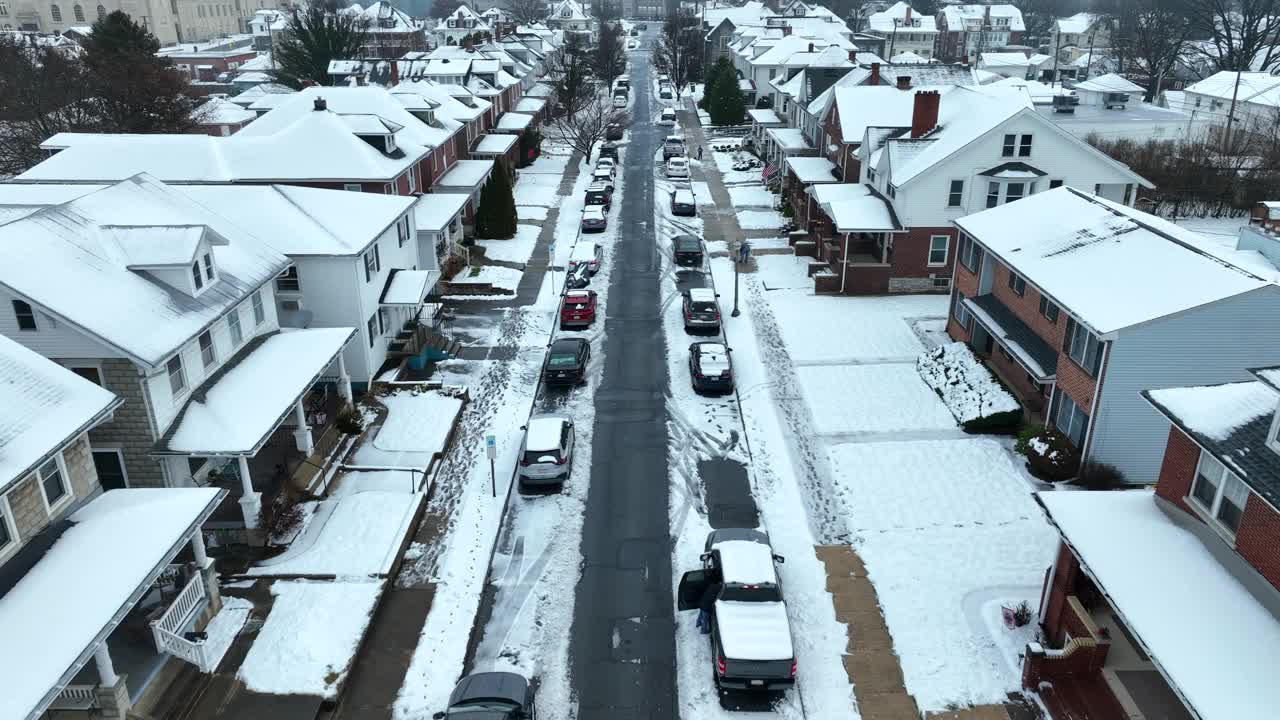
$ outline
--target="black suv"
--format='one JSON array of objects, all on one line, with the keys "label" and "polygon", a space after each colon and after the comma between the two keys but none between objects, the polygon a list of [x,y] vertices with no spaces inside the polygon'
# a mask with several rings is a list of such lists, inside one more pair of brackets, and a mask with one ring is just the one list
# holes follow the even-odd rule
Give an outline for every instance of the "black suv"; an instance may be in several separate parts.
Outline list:
[{"label": "black suv", "polygon": [[434,720],[536,720],[535,701],[535,692],[526,679],[518,674],[506,672],[486,672],[468,675],[458,682],[450,696],[448,710],[434,713]]},{"label": "black suv", "polygon": [[733,392],[734,382],[729,349],[721,342],[708,341],[690,344],[689,364],[692,387],[696,393],[717,392]]},{"label": "black suv", "polygon": [[693,235],[684,234],[673,237],[673,257],[676,264],[680,265],[697,267],[703,264],[703,244],[701,239]]},{"label": "black suv", "polygon": [[610,123],[606,129],[605,139],[608,141],[613,141],[622,140],[624,136],[624,127],[619,123]]},{"label": "black suv", "polygon": [[543,370],[543,381],[549,385],[556,384],[577,384],[585,381],[586,367],[590,357],[590,346],[587,340],[580,338],[563,338],[554,341],[548,351]]}]

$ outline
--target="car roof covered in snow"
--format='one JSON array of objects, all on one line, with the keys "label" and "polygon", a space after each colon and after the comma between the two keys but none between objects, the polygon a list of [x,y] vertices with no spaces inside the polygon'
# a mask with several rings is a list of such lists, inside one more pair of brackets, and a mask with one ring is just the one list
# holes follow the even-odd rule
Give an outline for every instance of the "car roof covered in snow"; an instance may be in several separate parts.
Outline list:
[{"label": "car roof covered in snow", "polygon": [[681,188],[674,191],[674,200],[678,202],[687,203],[693,203],[695,199],[691,189],[685,188]]},{"label": "car roof covered in snow", "polygon": [[525,445],[526,451],[542,451],[555,449],[559,447],[560,438],[563,425],[568,422],[568,418],[561,416],[539,416],[530,419],[527,426]]},{"label": "car roof covered in snow", "polygon": [[681,234],[683,235],[678,235],[673,238],[673,243],[676,247],[692,245],[700,249],[702,243],[701,239],[696,236],[687,234]]},{"label": "car roof covered in snow", "polygon": [[715,295],[714,290],[707,288],[693,288],[688,291],[690,299],[696,302],[715,302]]},{"label": "car roof covered in snow", "polygon": [[593,182],[587,186],[586,190],[589,192],[594,191],[607,191],[608,187],[606,183],[597,181],[598,182]]},{"label": "car roof covered in snow", "polygon": [[[588,205],[583,208],[582,214],[584,218],[604,218],[604,213],[603,206],[597,205]],[[574,254],[575,258],[579,254],[579,250],[575,249]]]},{"label": "car roof covered in snow", "polygon": [[589,300],[591,294],[589,291],[581,289],[574,289],[566,292],[565,295],[566,300],[572,302],[580,302]]},{"label": "car roof covered in snow", "polygon": [[[570,259],[592,260],[595,256],[597,245],[589,242],[580,242],[574,246]],[[602,215],[603,213],[599,206],[587,206],[593,208]]]}]

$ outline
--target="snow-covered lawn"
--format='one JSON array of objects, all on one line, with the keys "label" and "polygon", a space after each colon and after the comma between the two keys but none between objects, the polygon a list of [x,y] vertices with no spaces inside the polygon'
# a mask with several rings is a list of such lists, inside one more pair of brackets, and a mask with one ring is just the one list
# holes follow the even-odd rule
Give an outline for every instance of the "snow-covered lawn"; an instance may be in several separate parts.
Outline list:
[{"label": "snow-covered lawn", "polygon": [[727,188],[735,208],[753,207],[758,208],[773,208],[777,200],[777,196],[762,185],[744,185]]},{"label": "snow-covered lawn", "polygon": [[521,270],[503,267],[485,265],[487,266],[473,266],[469,268],[464,268],[450,281],[456,284],[476,284],[489,283],[495,288],[501,288],[514,291],[518,285],[522,274]]},{"label": "snow-covered lawn", "polygon": [[382,582],[333,582],[277,581],[270,588],[276,600],[238,672],[238,677],[248,689],[258,693],[310,695],[333,698],[339,685],[345,677],[358,644],[370,619],[370,614],[382,588]]},{"label": "snow-covered lawn", "polygon": [[807,366],[797,367],[797,376],[814,417],[817,431],[822,434],[878,432],[890,432],[908,430],[951,430],[957,427],[954,418],[932,389],[922,381],[914,366],[907,364],[880,364],[876,365]]},{"label": "snow-covered lawn", "polygon": [[[732,166],[741,158],[754,157],[744,152],[724,152],[714,151],[712,155],[717,167],[721,173],[723,182],[727,185],[755,182],[759,184],[762,180],[762,168],[754,168],[743,170],[734,170]],[[709,144],[716,145],[715,140]]]},{"label": "snow-covered lawn", "polygon": [[748,210],[738,212],[736,215],[740,229],[747,230],[781,229],[788,221],[780,212],[773,210]]},{"label": "snow-covered lawn", "polygon": [[476,244],[485,248],[485,257],[490,260],[506,261],[517,263],[525,263],[529,260],[542,228],[540,225],[526,224],[518,224],[515,237],[508,239],[478,239]]},{"label": "snow-covered lawn", "polygon": [[[756,268],[754,276],[768,290],[787,289],[812,290],[815,282],[808,274],[808,265],[814,259],[801,256],[779,254],[781,255],[755,255]],[[761,245],[760,241],[751,240],[753,250]]]},{"label": "snow-covered lawn", "polygon": [[388,414],[372,443],[379,449],[390,451],[412,451],[428,453],[443,452],[454,423],[462,408],[462,399],[431,390],[423,391],[405,390],[377,398],[388,410]]},{"label": "snow-covered lawn", "polygon": [[517,205],[517,215],[520,222],[546,221],[549,213],[549,209],[543,206],[529,205]]},{"label": "snow-covered lawn", "polygon": [[538,206],[546,208],[555,207],[560,199],[557,192],[561,179],[561,174],[534,173],[522,171],[515,186],[514,191],[515,202],[517,206]]},{"label": "snow-covered lawn", "polygon": [[767,295],[792,360],[798,365],[849,361],[868,362],[882,361],[913,362],[924,348],[910,325],[913,318],[946,315],[948,300],[946,295],[925,295],[874,297],[815,296],[812,292],[778,291]]},{"label": "snow-covered lawn", "polygon": [[402,492],[370,491],[340,496],[323,501],[304,531],[283,554],[264,561],[246,572],[250,575],[275,576],[309,575],[316,576],[331,575],[339,577],[370,576],[389,572],[423,495],[409,492],[407,483]]}]

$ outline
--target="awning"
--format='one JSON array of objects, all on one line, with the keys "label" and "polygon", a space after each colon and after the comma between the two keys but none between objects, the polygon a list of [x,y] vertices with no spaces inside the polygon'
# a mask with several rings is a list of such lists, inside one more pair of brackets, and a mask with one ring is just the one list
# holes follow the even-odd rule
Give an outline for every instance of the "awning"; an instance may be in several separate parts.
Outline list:
[{"label": "awning", "polygon": [[1025,163],[1021,162],[1008,162],[978,173],[983,176],[1010,179],[1034,179],[1045,176],[1047,173]]},{"label": "awning", "polygon": [[964,299],[965,306],[996,340],[1008,350],[1027,371],[1041,383],[1055,381],[1058,353],[991,293]]},{"label": "awning", "polygon": [[378,304],[384,306],[417,306],[422,304],[440,276],[438,271],[393,269],[390,274]]},{"label": "awning", "polygon": [[29,567],[0,597],[0,637],[5,638],[5,650],[0,655],[0,676],[5,677],[7,690],[0,699],[0,717],[15,718],[38,717],[91,658],[96,648],[108,637],[220,503],[227,491],[214,488],[176,488],[168,489],[118,489],[105,492],[58,525],[46,530],[6,563],[6,568]]},{"label": "awning", "polygon": [[815,150],[804,137],[802,132],[799,128],[779,127],[767,129],[767,133],[783,152],[798,152]]},{"label": "awning", "polygon": [[471,154],[485,156],[500,156],[505,154],[519,139],[517,135],[511,134],[487,134],[481,136]]},{"label": "awning", "polygon": [[[481,160],[458,160],[452,169],[437,181],[436,187],[443,189],[461,190],[470,193],[475,192],[487,180],[493,169],[494,161],[489,159]],[[429,194],[423,197],[431,197]]]},{"label": "awning", "polygon": [[824,157],[791,157],[786,160],[788,167],[800,183],[807,185],[821,183],[835,183],[840,182],[833,173],[836,165]]},{"label": "awning", "polygon": [[903,230],[890,204],[880,195],[864,184],[842,183],[824,183],[811,185],[806,191],[830,219],[837,232],[842,233],[871,232],[899,232]]},{"label": "awning", "polygon": [[525,130],[533,120],[533,116],[525,113],[508,112],[500,116],[495,127],[495,130],[519,132]]},{"label": "awning", "polygon": [[747,110],[747,114],[754,123],[766,126],[781,126],[785,124],[784,120],[779,117],[772,109],[766,109],[755,108]]},{"label": "awning", "polygon": [[154,454],[165,455],[228,456],[254,456],[303,395],[308,392],[355,334],[355,329],[340,327],[282,331],[255,339],[193,392],[185,407],[156,446]]},{"label": "awning", "polygon": [[[1204,527],[1205,540],[1169,516],[1182,510],[1162,511],[1150,489],[1106,492],[1041,492],[1034,495],[1082,566],[1143,650],[1187,706],[1200,718],[1273,718],[1280,703],[1280,684],[1275,681],[1276,668],[1280,666],[1280,621],[1204,543],[1222,544],[1222,540]],[[1224,546],[1229,562],[1243,563]],[[1190,528],[1200,521],[1187,517],[1184,524]],[[1254,573],[1251,568],[1240,567],[1239,572]]]},{"label": "awning", "polygon": [[420,196],[415,206],[415,224],[418,232],[443,232],[463,210],[471,198],[470,194],[456,193],[430,193]]}]

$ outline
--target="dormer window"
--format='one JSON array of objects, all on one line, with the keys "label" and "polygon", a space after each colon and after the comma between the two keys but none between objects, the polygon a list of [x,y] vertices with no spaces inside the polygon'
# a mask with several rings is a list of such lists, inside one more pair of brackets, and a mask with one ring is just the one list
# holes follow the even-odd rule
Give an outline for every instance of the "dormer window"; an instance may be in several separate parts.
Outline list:
[{"label": "dormer window", "polygon": [[211,253],[204,253],[201,260],[206,280],[212,282],[215,278],[215,273]]},{"label": "dormer window", "polygon": [[385,137],[385,152],[388,154],[394,153],[396,149],[395,136],[390,134]]},{"label": "dormer window", "polygon": [[198,294],[204,288],[204,279],[202,270],[199,261],[193,262],[191,268],[195,293]]}]

